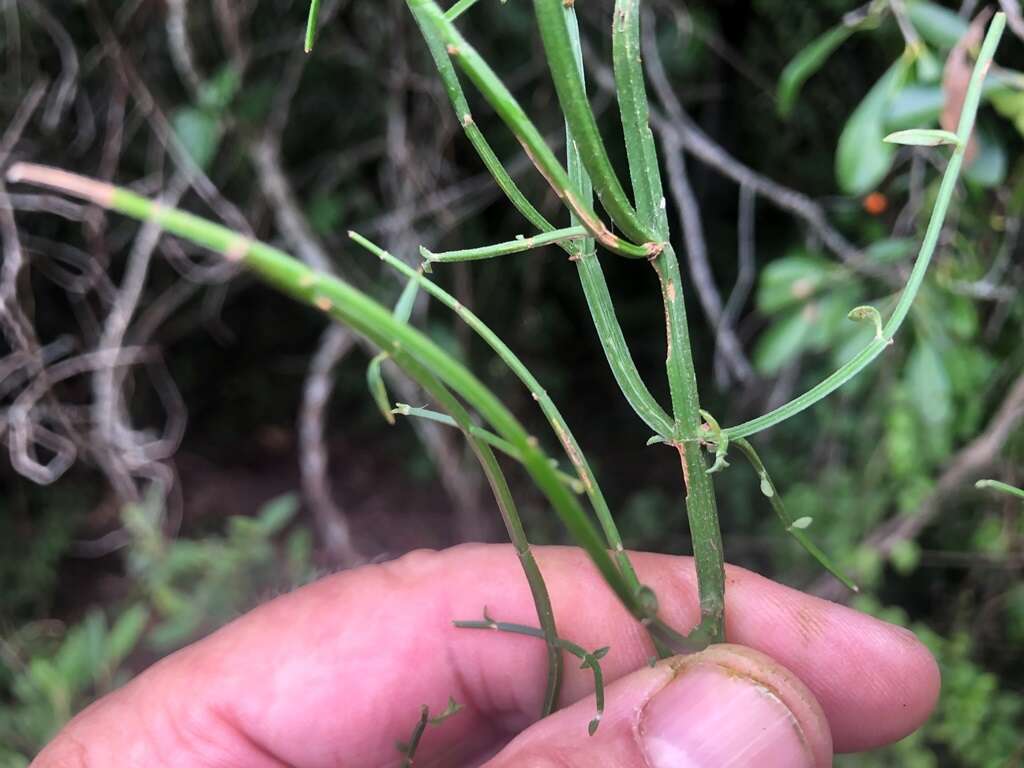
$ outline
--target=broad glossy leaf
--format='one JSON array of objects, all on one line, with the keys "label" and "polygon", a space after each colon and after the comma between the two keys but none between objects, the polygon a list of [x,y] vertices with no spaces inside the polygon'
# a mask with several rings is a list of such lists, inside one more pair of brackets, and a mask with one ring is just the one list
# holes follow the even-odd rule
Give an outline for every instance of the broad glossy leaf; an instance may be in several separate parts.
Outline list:
[{"label": "broad glossy leaf", "polygon": [[945,49],[950,49],[961,39],[967,30],[969,24],[953,11],[949,9],[927,0],[907,0],[906,7],[911,23],[924,40],[932,46]]},{"label": "broad glossy leaf", "polygon": [[895,151],[895,146],[882,141],[886,135],[885,122],[890,101],[904,82],[910,63],[906,57],[900,57],[875,84],[848,120],[840,136],[836,152],[835,167],[837,180],[842,191],[850,195],[863,195],[876,187],[889,171]]}]

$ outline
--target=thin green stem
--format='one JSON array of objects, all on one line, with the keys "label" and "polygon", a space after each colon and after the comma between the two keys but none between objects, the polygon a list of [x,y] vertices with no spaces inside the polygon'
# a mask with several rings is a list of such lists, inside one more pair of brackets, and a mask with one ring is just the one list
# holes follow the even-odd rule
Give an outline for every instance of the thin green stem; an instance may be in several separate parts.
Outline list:
[{"label": "thin green stem", "polygon": [[[392,416],[397,415],[422,418],[451,427],[459,427],[454,419],[446,414],[424,408],[415,407],[402,403],[396,403],[394,408],[390,412]],[[471,434],[517,462],[521,462],[521,457],[516,449],[510,443],[486,429],[473,425],[470,429]],[[585,493],[585,486],[580,478],[563,472],[553,464],[556,472],[562,481],[578,495]]]},{"label": "thin green stem", "polygon": [[995,490],[1024,499],[1024,490],[1003,482],[992,479],[983,479],[976,482],[975,486],[980,489],[990,489]]},{"label": "thin green stem", "polygon": [[514,240],[482,247],[441,252],[432,252],[424,247],[420,247],[420,253],[428,263],[456,262],[481,260],[523,252],[553,244],[561,244],[590,237],[587,230],[580,226],[576,226],[542,233],[527,237],[519,236]]},{"label": "thin green stem", "polygon": [[614,551],[620,571],[634,593],[640,592],[640,584],[623,546],[622,540],[603,494],[580,446],[564,418],[545,389],[518,357],[481,319],[449,293],[403,262],[356,233],[350,233],[350,237],[394,269],[412,279],[417,279],[423,289],[457,314],[499,357],[520,380],[540,407],[560,442],[569,460],[576,470],[595,512],[609,546]]},{"label": "thin green stem", "polygon": [[659,245],[643,240],[641,245],[630,243],[614,234],[589,205],[584,204],[570,182],[567,172],[544,141],[543,137],[514,97],[486,62],[446,18],[434,0],[406,0],[418,19],[433,27],[448,53],[473,82],[484,97],[521,143],[531,160],[546,179],[556,194],[579,218],[582,225],[609,250],[620,255],[635,258],[645,258],[658,251]]},{"label": "thin green stem", "polygon": [[[639,374],[617,319],[602,268],[596,256],[593,241],[584,241],[581,245],[562,242],[561,246],[575,258],[583,291],[595,324],[600,343],[618,386],[635,412],[658,435],[672,434],[672,420],[651,394]],[[463,125],[468,137],[498,185],[517,209],[543,233],[555,228],[527,201],[494,154],[473,120],[462,120],[463,116],[469,114],[469,107],[442,41],[432,25],[426,22],[421,10],[410,5],[434,58],[452,104]],[[570,137],[568,170],[572,186],[580,191],[580,199],[591,206],[589,179],[579,162]],[[572,6],[566,6],[566,13],[572,13]]]},{"label": "thin green stem", "polygon": [[[581,669],[591,668],[593,674],[595,687],[595,701],[596,715],[588,725],[588,734],[593,735],[598,728],[604,712],[605,696],[603,673],[599,661],[608,653],[609,647],[603,647],[591,652],[572,642],[559,637],[558,641],[561,648],[580,659],[582,663]],[[498,622],[488,616],[485,608],[483,620],[458,620],[453,622],[455,627],[465,629],[475,629],[495,631],[534,637],[543,637],[541,630],[530,626],[506,622]]]},{"label": "thin green stem", "polygon": [[316,38],[321,0],[311,0],[306,29],[304,45],[304,50],[307,54],[312,52]]},{"label": "thin green stem", "polygon": [[724,641],[724,555],[713,484],[701,452],[695,442],[700,436],[701,414],[678,260],[668,240],[668,227],[656,147],[648,122],[648,103],[640,55],[639,0],[617,0],[613,20],[613,54],[617,92],[631,178],[641,218],[666,244],[652,262],[660,283],[666,326],[666,368],[674,418],[671,442],[679,453],[686,494],[685,503],[694,555],[701,609],[701,629],[708,642]]},{"label": "thin green stem", "polygon": [[534,7],[547,60],[565,119],[572,133],[583,164],[587,171],[599,200],[613,221],[626,236],[638,243],[654,243],[657,239],[654,232],[643,225],[628,198],[612,166],[590,105],[574,52],[567,18],[564,12],[564,0],[534,0]]},{"label": "thin green stem", "polygon": [[633,192],[639,218],[647,230],[654,232],[663,242],[669,239],[668,222],[656,148],[649,122],[649,108],[643,72],[640,38],[640,0],[616,0],[613,16],[612,50],[615,82]]},{"label": "thin green stem", "polygon": [[500,161],[474,120],[456,71],[446,50],[445,44],[433,24],[428,22],[422,9],[410,0],[407,4],[423,36],[459,122],[466,136],[499,187],[518,211],[539,230],[548,231],[555,228],[528,200]]},{"label": "thin green stem", "polygon": [[445,18],[449,21],[454,21],[478,2],[478,0],[457,0],[445,13]]},{"label": "thin green stem", "polygon": [[758,476],[762,494],[769,499],[770,504],[782,523],[785,530],[824,568],[852,591],[858,592],[859,588],[810,538],[791,516],[786,509],[782,499],[763,462],[749,441],[743,438],[738,438],[733,443],[745,456]]},{"label": "thin green stem", "polygon": [[912,272],[892,314],[883,329],[881,336],[877,337],[849,361],[824,380],[791,401],[764,415],[724,430],[731,439],[749,436],[785,421],[823,399],[868,367],[893,341],[894,337],[906,318],[922,284],[936,248],[957,183],[964,156],[974,124],[985,78],[1005,27],[1005,14],[996,13],[990,25],[972,72],[957,130],[958,143],[953,149],[941,182],[934,207]]}]

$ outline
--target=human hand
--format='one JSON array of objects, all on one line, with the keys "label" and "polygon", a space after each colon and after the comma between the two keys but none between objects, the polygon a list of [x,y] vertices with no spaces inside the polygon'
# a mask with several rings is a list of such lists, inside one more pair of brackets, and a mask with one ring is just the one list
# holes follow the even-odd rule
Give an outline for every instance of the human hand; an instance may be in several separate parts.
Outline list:
[{"label": "human hand", "polygon": [[[452,619],[476,619],[485,605],[500,620],[536,625],[535,611],[513,548],[499,545],[468,545],[441,552],[416,552],[395,561],[340,573],[269,602],[205,639],[165,659],[78,715],[37,758],[32,768],[132,766],[263,767],[396,766],[402,761],[395,742],[408,739],[423,703],[437,714],[453,696],[464,708],[440,726],[428,728],[416,756],[416,766],[557,767],[686,768],[827,766],[836,751],[861,751],[899,739],[920,726],[935,704],[940,676],[932,656],[909,632],[838,605],[813,598],[736,567],[727,569],[727,636],[732,644],[648,666],[653,650],[642,627],[628,615],[580,550],[542,546],[534,549],[550,590],[560,634],[585,648],[612,647],[601,663],[608,682],[606,712],[594,737],[586,733],[594,709],[592,674],[567,660],[560,711],[538,723],[546,671],[544,642],[527,637],[453,628]],[[696,624],[696,579],[689,558],[637,553],[633,559],[640,576],[659,596],[664,619],[682,630]]]}]

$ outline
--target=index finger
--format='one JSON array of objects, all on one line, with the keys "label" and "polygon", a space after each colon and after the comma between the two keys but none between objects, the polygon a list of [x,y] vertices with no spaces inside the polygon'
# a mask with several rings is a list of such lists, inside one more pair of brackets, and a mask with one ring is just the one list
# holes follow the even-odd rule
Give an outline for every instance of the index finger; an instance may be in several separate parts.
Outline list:
[{"label": "index finger", "polygon": [[[535,625],[533,603],[511,546],[468,545],[441,552],[416,552],[390,563],[339,574],[272,601],[139,677],[111,702],[74,722],[68,732],[81,743],[115,710],[147,721],[155,711],[184,749],[200,749],[224,757],[215,764],[319,766],[392,764],[398,761],[395,741],[407,739],[424,703],[438,713],[452,695],[465,709],[425,735],[416,764],[457,764],[499,745],[538,718],[543,693],[546,657],[543,643],[532,638],[452,628],[451,620],[479,618],[485,605],[497,619]],[[790,669],[810,688],[826,712],[838,751],[857,751],[899,739],[916,728],[933,708],[940,681],[932,655],[908,632],[836,604],[802,594],[739,568],[727,569],[727,633],[729,641],[757,648]],[[644,630],[619,604],[584,554],[575,549],[542,547],[535,550],[551,593],[560,635],[588,649],[612,646],[601,665],[609,682],[643,665],[654,653]],[[690,558],[637,553],[633,559],[642,580],[657,592],[665,620],[682,631],[697,621],[695,573]],[[567,663],[562,702],[570,703],[593,692],[590,672]]]}]

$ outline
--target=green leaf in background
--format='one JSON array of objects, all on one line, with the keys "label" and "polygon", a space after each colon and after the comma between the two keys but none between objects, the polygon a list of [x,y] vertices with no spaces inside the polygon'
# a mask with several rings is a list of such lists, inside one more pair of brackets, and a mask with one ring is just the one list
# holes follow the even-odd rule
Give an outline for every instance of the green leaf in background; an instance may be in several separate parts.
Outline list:
[{"label": "green leaf in background", "polygon": [[769,263],[761,272],[756,299],[757,308],[763,313],[771,314],[805,301],[819,291],[838,275],[835,263],[813,253],[802,251],[796,251]]},{"label": "green leaf in background", "polygon": [[794,358],[805,349],[811,330],[811,323],[799,310],[784,315],[773,323],[765,333],[759,338],[753,354],[753,363],[760,374],[767,376],[774,375],[788,362]]},{"label": "green leaf in background", "polygon": [[259,514],[258,518],[262,534],[271,536],[279,532],[289,524],[298,509],[298,500],[294,494],[286,494],[275,499],[264,505]]},{"label": "green leaf in background", "polygon": [[978,150],[973,160],[964,170],[964,179],[970,184],[984,188],[991,188],[1001,185],[1006,178],[1008,163],[1007,153],[1004,146],[996,137],[985,131],[979,130],[975,134]]},{"label": "green leaf in background", "polygon": [[144,605],[138,604],[129,608],[117,618],[107,637],[105,655],[105,662],[107,669],[111,671],[115,670],[134,648],[138,644],[149,618],[149,611]]},{"label": "green leaf in background", "polygon": [[885,123],[889,103],[905,80],[911,61],[908,57],[902,55],[875,84],[849,118],[840,136],[836,152],[835,167],[836,176],[840,189],[847,195],[863,195],[876,187],[889,171],[896,147],[883,141],[887,133]]},{"label": "green leaf in background", "polygon": [[949,49],[956,45],[967,31],[968,23],[956,13],[949,9],[927,0],[907,0],[906,7],[911,24],[925,41],[934,47],[945,49]]},{"label": "green leaf in background", "polygon": [[891,133],[884,138],[885,142],[899,145],[920,146],[959,145],[959,140],[956,134],[950,131],[938,129],[909,129]]},{"label": "green leaf in background", "polygon": [[189,107],[176,111],[172,118],[172,124],[175,134],[198,167],[204,170],[208,168],[218,148],[220,137],[220,130],[217,119],[203,110]]},{"label": "green leaf in background", "polygon": [[890,101],[886,111],[885,123],[887,130],[896,131],[936,124],[945,100],[941,85],[926,85],[918,83],[910,83],[898,91]]},{"label": "green leaf in background", "polygon": [[777,108],[779,116],[786,118],[791,114],[797,98],[804,83],[821,68],[831,54],[860,27],[840,24],[821,35],[800,51],[785,67],[779,79],[777,99]]},{"label": "green leaf in background", "polygon": [[874,242],[865,248],[865,255],[874,262],[880,264],[892,264],[906,259],[912,255],[916,248],[916,242],[906,238],[885,238]]},{"label": "green leaf in background", "polygon": [[237,70],[232,64],[220,69],[218,73],[203,83],[199,95],[199,106],[205,111],[219,114],[229,107],[238,91],[241,84],[241,80]]},{"label": "green leaf in background", "polygon": [[952,389],[948,373],[941,355],[934,345],[924,340],[919,340],[909,357],[905,373],[905,378],[912,402],[926,427],[941,428],[951,420],[953,408]]}]

